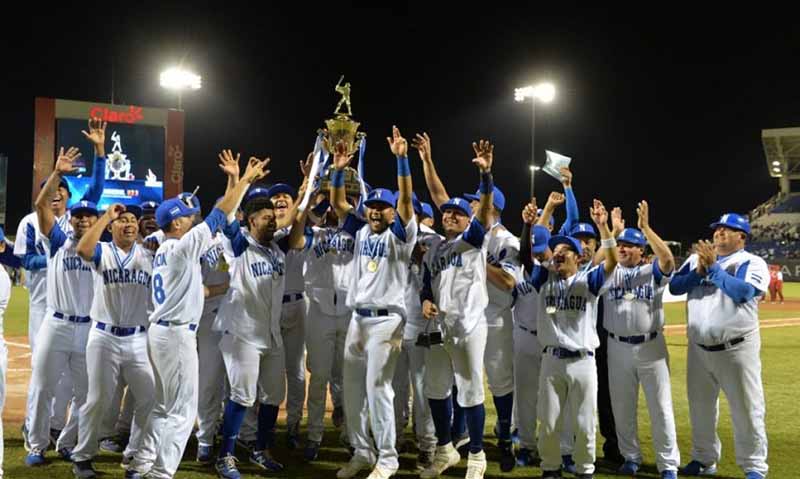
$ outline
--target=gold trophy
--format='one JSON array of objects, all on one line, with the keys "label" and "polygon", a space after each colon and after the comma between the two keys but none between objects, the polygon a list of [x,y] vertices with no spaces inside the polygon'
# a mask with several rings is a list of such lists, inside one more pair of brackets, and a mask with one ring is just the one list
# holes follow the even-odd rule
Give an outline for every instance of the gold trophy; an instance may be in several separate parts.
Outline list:
[{"label": "gold trophy", "polygon": [[[323,147],[332,154],[334,146],[341,141],[347,145],[347,155],[353,155],[357,153],[361,142],[366,134],[358,131],[359,123],[351,119],[352,112],[350,98],[350,82],[341,85],[345,75],[342,75],[334,90],[342,96],[334,111],[335,118],[325,120],[327,131],[323,140]],[[357,171],[348,165],[345,169],[345,187],[347,196],[359,197],[360,193],[360,183]],[[321,173],[321,186],[324,191],[328,191],[332,166],[326,171]],[[341,111],[343,106],[347,108],[347,114]]]}]

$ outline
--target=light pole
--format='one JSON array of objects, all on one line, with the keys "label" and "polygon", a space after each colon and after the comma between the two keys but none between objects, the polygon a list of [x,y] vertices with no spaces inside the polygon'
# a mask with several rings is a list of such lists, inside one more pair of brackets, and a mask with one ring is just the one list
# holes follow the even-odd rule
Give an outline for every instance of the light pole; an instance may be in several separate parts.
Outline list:
[{"label": "light pole", "polygon": [[178,110],[182,110],[182,92],[185,90],[197,90],[201,88],[201,77],[194,73],[181,67],[171,67],[160,74],[160,84],[163,88],[176,91],[178,96]]},{"label": "light pole", "polygon": [[532,199],[534,195],[534,181],[535,171],[540,168],[536,166],[535,155],[535,121],[536,103],[537,99],[543,103],[549,103],[555,98],[555,88],[553,84],[549,83],[542,83],[535,85],[531,85],[515,89],[515,101],[522,102],[527,98],[531,98],[531,112],[532,116],[531,131],[531,155],[532,155],[530,168],[531,176],[531,184],[530,193]]}]

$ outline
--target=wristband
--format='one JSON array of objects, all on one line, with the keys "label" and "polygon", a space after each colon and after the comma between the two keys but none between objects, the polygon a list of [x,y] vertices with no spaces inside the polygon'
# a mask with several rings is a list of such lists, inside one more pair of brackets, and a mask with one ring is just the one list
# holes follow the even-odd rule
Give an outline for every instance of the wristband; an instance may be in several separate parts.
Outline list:
[{"label": "wristband", "polygon": [[345,184],[345,179],[344,170],[335,170],[331,178],[331,184],[334,188],[343,187]]},{"label": "wristband", "polygon": [[493,178],[491,172],[482,172],[481,175],[479,190],[481,194],[490,194],[493,190]]},{"label": "wristband", "polygon": [[617,246],[617,244],[616,239],[612,238],[607,238],[609,239],[602,239],[601,242],[601,246],[604,248],[613,248]]},{"label": "wristband", "polygon": [[398,176],[402,177],[406,177],[411,175],[410,167],[408,159],[405,155],[401,157],[397,157],[397,171]]}]

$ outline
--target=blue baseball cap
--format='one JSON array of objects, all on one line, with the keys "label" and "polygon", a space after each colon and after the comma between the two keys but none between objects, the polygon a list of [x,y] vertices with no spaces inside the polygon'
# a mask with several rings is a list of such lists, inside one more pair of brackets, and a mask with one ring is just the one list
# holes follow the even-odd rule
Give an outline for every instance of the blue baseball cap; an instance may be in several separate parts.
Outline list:
[{"label": "blue baseball cap", "polygon": [[365,206],[370,207],[379,203],[383,203],[395,208],[396,198],[394,193],[388,189],[382,188],[376,188],[368,193],[367,198],[363,203]]},{"label": "blue baseball cap", "polygon": [[254,199],[260,197],[265,197],[269,198],[270,195],[268,187],[257,186],[255,187],[251,187],[243,199],[242,204],[245,204]]},{"label": "blue baseball cap", "polygon": [[429,203],[423,202],[421,202],[422,216],[432,218],[434,217],[434,212],[432,207]]},{"label": "blue baseball cap", "polygon": [[574,225],[572,229],[569,233],[571,237],[588,236],[595,238],[599,237],[598,236],[593,226],[587,223],[579,223]]},{"label": "blue baseball cap", "polygon": [[160,228],[164,228],[173,220],[182,217],[193,216],[191,215],[199,214],[200,210],[199,208],[191,206],[184,200],[178,197],[167,200],[160,204],[156,211],[156,220]]},{"label": "blue baseball cap", "polygon": [[191,192],[181,192],[177,197],[177,198],[182,199],[191,198],[191,200],[193,207],[198,209],[199,212],[200,208],[201,208],[200,201],[197,195],[196,195]]},{"label": "blue baseball cap", "polygon": [[551,233],[545,226],[541,225],[534,225],[531,232],[532,236],[532,252],[535,254],[540,254],[544,252],[548,247],[548,243],[551,237]]},{"label": "blue baseball cap", "polygon": [[271,197],[281,193],[287,194],[293,198],[296,196],[296,190],[291,186],[287,184],[283,183],[278,183],[268,188],[268,196]]},{"label": "blue baseball cap", "polygon": [[[493,186],[493,205],[497,210],[502,211],[505,205],[505,197],[501,190],[497,186]],[[464,194],[464,198],[471,202],[472,201],[480,201],[480,189],[474,194]]]},{"label": "blue baseball cap", "polygon": [[97,216],[98,214],[98,210],[96,204],[89,201],[83,200],[76,203],[70,207],[70,214],[74,216],[80,213],[86,213]]},{"label": "blue baseball cap", "polygon": [[618,241],[632,244],[643,247],[648,243],[643,233],[639,230],[635,228],[625,228],[622,232],[616,239]]},{"label": "blue baseball cap", "polygon": [[148,201],[144,202],[139,205],[142,210],[143,215],[144,214],[155,214],[155,212],[159,205],[159,203],[154,201]]},{"label": "blue baseball cap", "polygon": [[751,230],[749,222],[744,216],[734,213],[727,213],[722,215],[718,221],[710,225],[711,229],[715,229],[720,226],[721,226],[740,231],[750,235]]},{"label": "blue baseball cap", "polygon": [[443,212],[449,209],[454,209],[459,211],[463,213],[468,217],[472,215],[471,208],[468,201],[462,198],[456,197],[451,197],[448,201],[440,205],[439,210]]},{"label": "blue baseball cap", "polygon": [[131,213],[138,219],[142,216],[143,210],[140,206],[136,205],[124,205],[125,207],[125,212],[127,212]]},{"label": "blue baseball cap", "polygon": [[[551,215],[549,222],[551,226],[554,226],[555,224],[555,220],[553,216]],[[543,209],[541,208],[540,207],[537,211],[537,216],[540,217],[543,215]]]},{"label": "blue baseball cap", "polygon": [[[59,182],[59,187],[62,188],[66,189],[68,193],[68,197],[71,196],[71,192],[69,186],[69,184],[66,178],[62,176]],[[41,182],[40,185],[40,189],[42,189],[47,181],[47,178]]]},{"label": "blue baseball cap", "polygon": [[573,237],[569,236],[560,235],[556,235],[551,237],[548,241],[548,245],[551,250],[555,251],[556,246],[560,244],[566,244],[572,249],[580,256],[582,253],[582,249],[580,241]]}]

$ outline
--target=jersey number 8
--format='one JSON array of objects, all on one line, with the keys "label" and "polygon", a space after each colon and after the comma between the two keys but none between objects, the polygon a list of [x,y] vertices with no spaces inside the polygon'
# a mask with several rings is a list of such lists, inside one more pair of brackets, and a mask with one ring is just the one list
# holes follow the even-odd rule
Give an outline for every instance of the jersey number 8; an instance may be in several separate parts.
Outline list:
[{"label": "jersey number 8", "polygon": [[155,274],[153,281],[153,295],[155,300],[158,304],[162,304],[165,299],[165,292],[163,288],[163,277],[159,274]]}]

